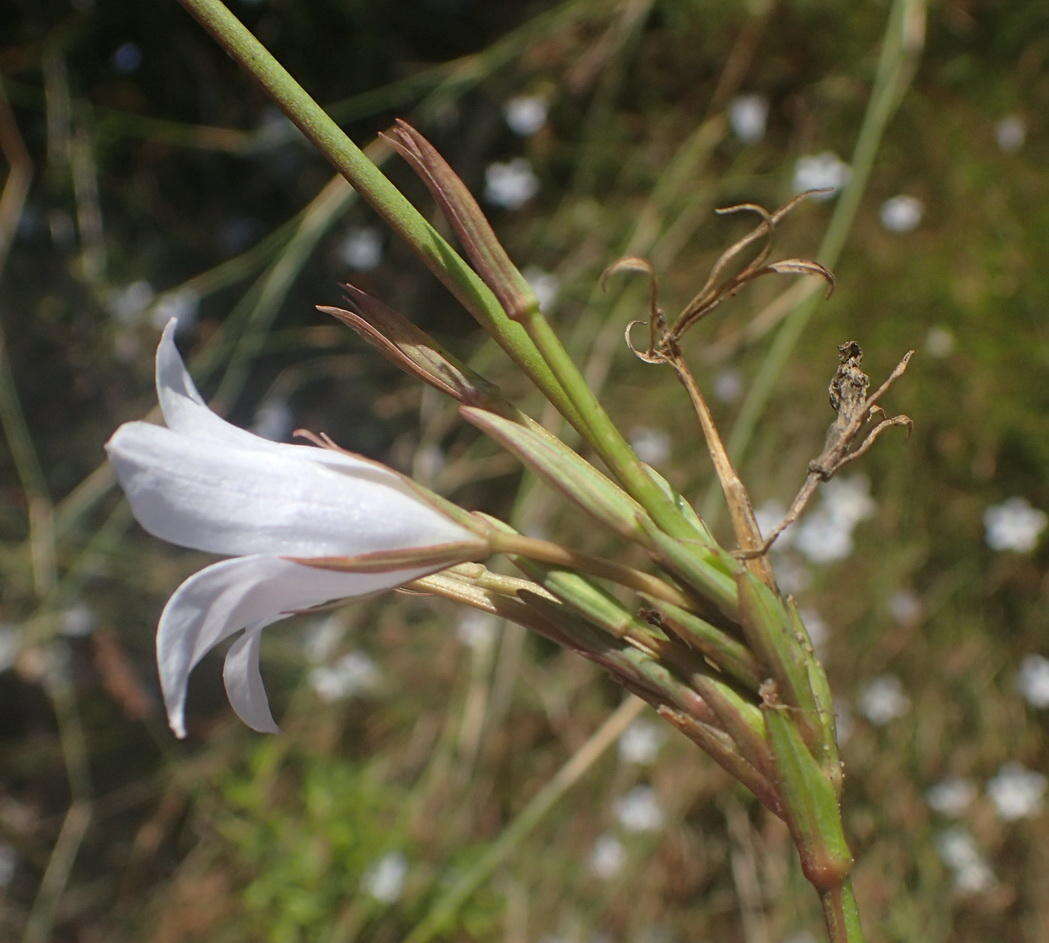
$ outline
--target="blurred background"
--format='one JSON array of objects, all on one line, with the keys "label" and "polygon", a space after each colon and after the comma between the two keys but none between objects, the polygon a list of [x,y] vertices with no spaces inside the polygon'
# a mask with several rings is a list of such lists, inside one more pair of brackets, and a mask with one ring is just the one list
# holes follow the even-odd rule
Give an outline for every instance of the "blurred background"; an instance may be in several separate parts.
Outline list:
[{"label": "blurred background", "polygon": [[[482,941],[811,943],[820,939],[817,907],[785,832],[702,754],[586,664],[517,629],[419,597],[388,596],[268,630],[262,661],[283,736],[258,736],[237,723],[223,695],[217,656],[194,672],[186,742],[171,738],[161,711],[152,648],[156,618],[172,589],[207,559],[149,538],[133,523],[102,462],[102,445],[117,425],[153,408],[152,357],[160,324],[178,316],[180,345],[202,390],[233,422],[280,440],[302,425],[412,474],[441,493],[579,547],[611,549],[589,523],[457,420],[453,405],[400,374],[312,306],[339,303],[341,279],[366,287],[440,338],[539,415],[542,405],[469,319],[173,0],[6,3],[0,15],[1,120],[6,188],[0,206],[0,419],[0,938],[31,941]],[[912,346],[919,353],[885,405],[914,417],[914,435],[892,434],[827,488],[773,554],[783,585],[798,596],[838,694],[857,889],[872,941],[1049,940],[1047,517],[1049,506],[1049,285],[1048,8],[977,0],[896,3],[829,0],[561,0],[557,2],[238,0],[232,7],[362,146],[400,115],[416,123],[465,177],[624,432],[724,532],[719,498],[685,398],[668,372],[636,361],[621,343],[624,324],[645,314],[645,285],[622,277],[600,292],[598,274],[624,253],[652,259],[668,309],[684,304],[747,221],[714,216],[714,207],[748,200],[774,207],[810,186],[834,191],[799,208],[780,228],[778,253],[816,258],[835,269],[839,288],[826,302],[801,281],[762,279],[690,333],[685,347],[734,445],[764,521],[782,513],[823,441],[837,343],[855,338],[876,381]],[[430,198],[402,164],[372,151],[421,209],[435,219]]]}]

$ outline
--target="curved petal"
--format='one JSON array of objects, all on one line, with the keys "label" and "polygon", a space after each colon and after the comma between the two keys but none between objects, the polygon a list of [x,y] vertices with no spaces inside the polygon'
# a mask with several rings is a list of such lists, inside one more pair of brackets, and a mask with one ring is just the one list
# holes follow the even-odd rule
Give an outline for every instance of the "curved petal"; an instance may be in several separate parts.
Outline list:
[{"label": "curved petal", "polygon": [[290,456],[351,472],[362,470],[386,476],[404,490],[400,477],[396,472],[368,459],[337,451],[299,444],[273,442],[231,424],[210,410],[202,398],[186,368],[175,343],[175,330],[177,322],[173,317],[165,326],[157,349],[155,370],[157,395],[167,427],[186,436],[241,449]]},{"label": "curved petal", "polygon": [[260,733],[279,733],[279,728],[273,719],[260,670],[259,658],[261,637],[261,627],[249,627],[242,636],[236,639],[228,651],[224,663],[223,676],[228,698],[233,709],[246,725]]},{"label": "curved petal", "polygon": [[171,318],[162,332],[156,356],[155,373],[158,398],[165,422],[170,429],[204,440],[241,448],[255,448],[255,440],[264,440],[223,420],[206,406],[180,356],[174,340],[177,319]]},{"label": "curved petal", "polygon": [[[265,627],[297,610],[335,599],[359,596],[389,589],[433,571],[433,567],[380,573],[342,573],[307,567],[274,556],[250,556],[226,560],[209,566],[185,580],[170,598],[161,616],[156,642],[157,657],[162,690],[170,726],[179,738],[185,737],[184,709],[189,673],[208,651],[237,631],[251,625],[254,637]],[[251,675],[258,672],[257,653],[248,639],[227,665],[227,687],[232,676],[237,698],[234,708],[247,720],[260,718],[258,695],[262,683]]]},{"label": "curved petal", "polygon": [[169,542],[215,553],[238,555],[255,553],[307,557],[358,554],[476,540],[475,536],[431,507],[396,480],[369,465],[350,474],[280,453],[269,454],[223,446],[146,423],[134,422],[121,426],[105,447],[136,518],[147,531]]}]

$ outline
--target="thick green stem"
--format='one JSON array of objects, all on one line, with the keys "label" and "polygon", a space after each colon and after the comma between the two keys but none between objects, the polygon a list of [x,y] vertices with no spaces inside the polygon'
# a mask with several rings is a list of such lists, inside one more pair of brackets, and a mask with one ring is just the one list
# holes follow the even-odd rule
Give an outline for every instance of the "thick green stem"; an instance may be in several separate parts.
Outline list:
[{"label": "thick green stem", "polygon": [[528,375],[560,412],[581,431],[587,426],[521,326],[510,320],[489,288],[470,267],[235,16],[218,0],[179,0],[235,61],[251,74],[291,120],[375,210],[408,242],[412,249]]},{"label": "thick green stem", "polygon": [[669,497],[648,473],[618,429],[613,423],[546,319],[536,306],[520,314],[523,326],[577,410],[585,417],[588,427],[587,437],[623,487],[651,516],[666,533],[678,538],[696,539],[697,534]]},{"label": "thick green stem", "polygon": [[850,879],[846,878],[839,886],[823,891],[820,895],[823,908],[829,943],[866,943],[860,920],[857,904]]}]

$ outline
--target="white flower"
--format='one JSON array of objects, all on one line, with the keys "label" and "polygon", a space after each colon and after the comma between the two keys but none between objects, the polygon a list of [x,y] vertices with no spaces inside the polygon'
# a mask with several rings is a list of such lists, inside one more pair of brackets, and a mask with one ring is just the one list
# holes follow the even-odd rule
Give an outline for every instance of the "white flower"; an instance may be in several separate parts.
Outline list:
[{"label": "white flower", "polygon": [[533,290],[542,309],[549,310],[557,299],[560,289],[560,281],[557,276],[531,265],[523,270],[522,274]]},{"label": "white flower", "polygon": [[955,873],[955,888],[962,893],[975,893],[988,889],[994,882],[993,874],[980,853],[970,833],[962,827],[954,827],[941,832],[935,839],[941,858]]},{"label": "white flower", "polygon": [[191,289],[182,289],[161,294],[154,305],[151,320],[154,327],[161,329],[173,318],[177,321],[176,333],[181,333],[194,325],[197,319],[200,300],[199,295]]},{"label": "white flower", "polygon": [[977,791],[976,785],[970,780],[959,777],[948,777],[931,787],[926,794],[926,800],[930,808],[935,812],[948,817],[956,817],[962,814],[972,803],[976,799]]},{"label": "white flower", "polygon": [[826,189],[832,192],[814,195],[818,199],[827,199],[835,195],[848,181],[851,175],[851,168],[832,152],[826,151],[816,155],[803,156],[796,161],[794,173],[793,186],[795,194],[815,189]]},{"label": "white flower", "polygon": [[651,465],[661,465],[670,458],[672,444],[670,435],[664,430],[651,427],[637,427],[630,433],[630,443],[637,456],[644,462]]},{"label": "white flower", "polygon": [[309,684],[322,700],[330,702],[353,697],[374,690],[379,684],[380,674],[377,666],[373,660],[363,653],[349,652],[330,665],[319,665],[311,670],[308,677]]},{"label": "white flower", "polygon": [[910,701],[897,677],[885,674],[870,681],[858,697],[858,709],[872,723],[879,726],[884,725],[906,713],[910,706]]},{"label": "white flower", "polygon": [[769,107],[767,99],[757,94],[746,94],[737,96],[729,103],[729,123],[736,136],[745,143],[753,143],[759,141],[764,137]]},{"label": "white flower", "polygon": [[851,528],[860,522],[872,516],[876,509],[876,504],[870,494],[870,481],[863,473],[846,477],[832,479],[824,484],[822,492],[822,503],[835,521],[845,528]]},{"label": "white flower", "polygon": [[733,403],[739,399],[743,391],[743,378],[741,372],[734,368],[727,368],[719,371],[714,378],[713,391],[716,398],[724,403]]},{"label": "white flower", "polygon": [[912,231],[920,224],[924,211],[924,204],[918,199],[909,195],[901,194],[891,198],[884,203],[880,210],[880,218],[883,226],[891,232],[904,233]]},{"label": "white flower", "polygon": [[279,442],[289,437],[294,428],[294,416],[290,406],[286,399],[280,396],[273,396],[263,401],[256,411],[251,428],[253,433],[265,439]]},{"label": "white flower", "polygon": [[1036,708],[1044,708],[1049,707],[1049,659],[1039,654],[1029,654],[1023,658],[1016,680],[1016,687],[1030,705]]},{"label": "white flower", "polygon": [[1027,132],[1026,124],[1022,116],[1011,114],[1001,119],[995,126],[995,135],[998,146],[1003,151],[1009,153],[1017,150],[1025,143]]},{"label": "white flower", "polygon": [[539,181],[527,160],[523,158],[516,158],[507,162],[496,162],[487,167],[485,173],[485,198],[491,204],[508,209],[517,209],[534,197],[539,191]]},{"label": "white flower", "polygon": [[859,522],[871,516],[876,506],[869,492],[869,480],[863,475],[854,475],[847,478],[834,478],[824,485],[818,507],[797,525],[794,543],[798,550],[815,563],[828,563],[847,558],[852,552],[854,547],[852,532]]},{"label": "white flower", "polygon": [[97,625],[97,617],[91,608],[83,602],[78,602],[61,612],[60,631],[62,635],[68,638],[80,638],[88,636],[93,632]]},{"label": "white flower", "polygon": [[531,136],[537,132],[546,124],[548,113],[548,104],[544,99],[537,96],[516,96],[505,103],[503,111],[506,123],[515,134],[524,137]]},{"label": "white flower", "polygon": [[462,643],[471,649],[481,649],[488,646],[495,638],[500,619],[486,612],[470,609],[465,612],[461,618],[457,628],[457,636]]},{"label": "white flower", "polygon": [[1000,504],[986,509],[983,518],[986,530],[985,540],[992,550],[1010,550],[1020,552],[1030,552],[1036,547],[1039,537],[1049,521],[1049,516],[1044,511],[1034,508],[1024,497],[1013,497]]},{"label": "white flower", "polygon": [[850,529],[845,528],[830,514],[823,508],[819,508],[797,524],[794,545],[798,550],[814,563],[830,563],[845,559],[852,554],[854,547]]},{"label": "white flower", "polygon": [[598,877],[606,879],[614,877],[622,868],[626,859],[626,851],[622,843],[616,836],[607,833],[598,837],[590,854],[589,863],[591,871]]},{"label": "white flower", "polygon": [[914,592],[907,590],[901,590],[894,593],[889,597],[888,606],[890,614],[897,623],[905,626],[914,625],[921,619],[924,612],[924,608],[921,598]]},{"label": "white flower", "polygon": [[397,901],[402,895],[408,872],[408,861],[403,853],[394,851],[386,854],[363,875],[361,881],[362,887],[367,894],[382,903],[391,904]]},{"label": "white flower", "polygon": [[639,785],[614,802],[614,812],[622,828],[630,832],[648,832],[657,830],[663,826],[664,814],[653,789],[646,785]]},{"label": "white flower", "polygon": [[359,271],[368,271],[377,267],[382,259],[383,248],[381,236],[376,229],[368,227],[351,228],[339,243],[337,251],[340,261],[352,269]]},{"label": "white flower", "polygon": [[945,358],[953,352],[955,345],[955,338],[953,332],[943,326],[934,326],[929,329],[926,338],[924,348],[930,355],[938,359]]},{"label": "white flower", "polygon": [[150,283],[144,280],[139,280],[112,292],[108,304],[111,313],[116,321],[125,326],[132,324],[139,320],[145,311],[155,298],[155,292]]},{"label": "white flower", "polygon": [[309,661],[316,663],[326,662],[333,655],[347,629],[340,614],[331,614],[314,624],[302,634],[304,652]]},{"label": "white flower", "polygon": [[987,791],[1001,818],[1006,821],[1012,821],[1035,815],[1041,809],[1047,785],[1047,778],[1044,774],[1028,769],[1016,762],[1010,762],[1003,765],[988,784]]},{"label": "white flower", "polygon": [[630,724],[620,738],[618,746],[620,758],[626,763],[640,765],[649,765],[654,761],[665,739],[664,729],[644,720],[639,719]]},{"label": "white flower", "polygon": [[[365,595],[390,588],[478,554],[485,542],[430,504],[414,484],[389,468],[350,453],[301,445],[272,443],[226,422],[206,407],[181,361],[173,339],[174,321],[165,329],[157,352],[156,383],[166,428],[142,422],[127,423],[119,428],[105,447],[136,518],[147,531],[171,543],[234,557],[211,565],[187,579],[170,598],[162,613],[157,636],[157,653],[162,689],[171,727],[178,736],[185,736],[184,709],[189,672],[210,649],[245,628],[226,655],[224,678],[232,706],[245,723],[259,731],[276,731],[259,671],[260,630],[296,611],[335,599]],[[343,571],[307,565],[295,558],[343,558],[370,555],[370,566],[344,561]]]}]

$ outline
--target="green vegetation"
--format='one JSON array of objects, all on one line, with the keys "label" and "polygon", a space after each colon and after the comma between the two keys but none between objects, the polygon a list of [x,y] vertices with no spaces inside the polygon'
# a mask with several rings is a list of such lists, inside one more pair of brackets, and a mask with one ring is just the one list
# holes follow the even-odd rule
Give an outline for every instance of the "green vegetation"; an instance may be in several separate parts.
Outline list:
[{"label": "green vegetation", "polygon": [[[101,445],[118,424],[149,409],[156,324],[171,313],[195,314],[179,342],[202,389],[238,424],[324,430],[345,446],[386,461],[461,504],[485,508],[596,554],[611,551],[598,529],[456,417],[454,406],[405,378],[313,305],[339,303],[338,281],[351,279],[412,318],[528,408],[531,387],[449,296],[343,185],[175,3],[108,3],[35,13],[10,29],[3,45],[4,141],[18,128],[34,167],[1,277],[1,645],[12,652],[0,677],[0,858],[14,865],[0,905],[0,936],[30,940],[389,941],[430,938],[450,940],[785,941],[818,928],[819,915],[785,830],[689,742],[647,712],[616,749],[621,693],[591,666],[516,628],[468,618],[444,602],[389,596],[269,631],[263,665],[284,736],[259,738],[236,723],[222,695],[217,662],[193,676],[188,743],[171,740],[159,708],[151,638],[166,595],[202,561],[138,531],[100,467]],[[1046,710],[1016,688],[1023,659],[1048,654],[1045,531],[1030,551],[989,547],[983,514],[1014,496],[1049,511],[1049,350],[1042,262],[1049,254],[1044,55],[1049,19],[1035,4],[936,5],[911,85],[887,120],[834,265],[837,292],[814,307],[778,377],[768,367],[794,282],[763,278],[690,332],[683,344],[727,431],[759,376],[774,379],[739,466],[759,506],[789,503],[831,420],[825,394],[842,340],[862,343],[867,371],[879,381],[910,346],[919,353],[885,405],[916,420],[911,440],[891,435],[813,503],[810,522],[839,502],[834,534],[850,530],[850,551],[819,563],[798,541],[774,554],[823,655],[841,718],[853,879],[871,941],[1043,940],[1048,930],[1049,813],[1003,816],[1003,767],[1049,770]],[[362,146],[399,116],[410,117],[481,197],[506,248],[535,284],[552,275],[559,287],[548,314],[620,427],[667,456],[653,462],[684,496],[713,508],[720,498],[688,404],[670,371],[638,362],[621,343],[624,324],[648,312],[643,279],[597,279],[621,255],[649,257],[673,311],[695,294],[719,250],[749,225],[712,209],[746,200],[775,207],[791,196],[798,158],[830,152],[850,163],[871,99],[890,4],[566,0],[556,3],[268,3],[232,7]],[[780,255],[819,258],[840,198],[803,204],[778,229]],[[513,210],[484,203],[486,167],[523,158],[536,174],[537,194]],[[503,109],[518,96],[543,100],[550,113],[534,134],[513,134]],[[765,133],[745,142],[730,117],[741,94],[768,102]],[[429,219],[432,199],[401,162],[370,150]],[[900,194],[921,201],[916,228],[894,232],[881,218]]]}]

